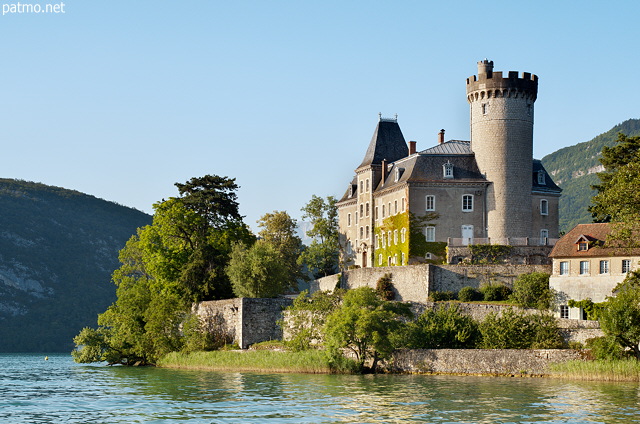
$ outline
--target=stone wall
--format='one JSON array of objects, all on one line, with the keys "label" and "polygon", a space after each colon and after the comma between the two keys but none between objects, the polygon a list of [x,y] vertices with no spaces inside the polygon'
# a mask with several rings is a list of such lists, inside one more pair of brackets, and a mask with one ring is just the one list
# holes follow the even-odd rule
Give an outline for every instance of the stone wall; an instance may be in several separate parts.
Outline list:
[{"label": "stone wall", "polygon": [[514,282],[519,275],[534,272],[538,272],[551,273],[551,265],[508,265],[432,265],[430,269],[429,282],[430,280],[429,289],[433,291],[452,291],[456,292],[466,286],[477,288],[484,284],[496,282],[512,287]]},{"label": "stone wall", "polygon": [[[551,260],[548,256],[554,246],[512,246],[508,259],[509,263],[523,265],[551,265]],[[455,246],[449,245],[447,249],[447,263],[452,264],[457,264],[463,262],[470,262],[472,259],[471,249],[467,246]]]},{"label": "stone wall", "polygon": [[[375,288],[378,280],[386,273],[392,274],[392,282],[396,296],[395,300],[401,301],[420,302],[426,301],[430,291],[459,291],[462,287],[469,286],[478,288],[483,284],[494,282],[499,282],[510,287],[519,275],[534,272],[540,272],[551,273],[551,265],[440,265],[424,264],[399,267],[373,267],[361,268],[345,271],[342,275],[341,288],[352,289],[365,286]],[[311,283],[311,293],[318,290],[333,290],[340,278],[340,274],[322,278]]]},{"label": "stone wall", "polygon": [[200,318],[208,331],[218,334],[225,334],[244,349],[255,343],[270,340],[278,340],[282,338],[282,330],[277,324],[278,320],[282,319],[284,308],[292,304],[292,300],[285,298],[266,299],[254,298],[236,298],[223,300],[202,302],[194,306],[194,311]]},{"label": "stone wall", "polygon": [[412,350],[401,350],[394,353],[391,361],[386,364],[386,368],[391,372],[410,373],[478,374],[503,375],[543,375],[548,373],[548,364],[577,359],[581,359],[580,352],[568,349],[522,350],[466,349],[414,349]]}]

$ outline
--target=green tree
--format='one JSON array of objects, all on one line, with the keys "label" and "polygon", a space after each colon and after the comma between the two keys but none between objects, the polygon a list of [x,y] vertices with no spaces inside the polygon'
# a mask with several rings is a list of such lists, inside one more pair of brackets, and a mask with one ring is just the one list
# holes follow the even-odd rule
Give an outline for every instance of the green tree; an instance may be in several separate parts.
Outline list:
[{"label": "green tree", "polygon": [[258,240],[254,245],[249,248],[240,243],[234,245],[230,260],[226,270],[231,281],[235,295],[239,297],[270,298],[278,296],[291,286],[289,270],[278,252],[273,245],[262,240]]},{"label": "green tree", "polygon": [[609,339],[613,340],[624,349],[628,349],[636,359],[640,359],[640,272],[632,271],[622,283],[617,286],[612,297],[608,297],[599,313],[599,320],[601,327],[605,334]]},{"label": "green tree", "polygon": [[291,218],[289,214],[284,211],[276,211],[263,215],[258,221],[258,226],[262,229],[258,234],[260,239],[274,247],[287,269],[291,288],[297,288],[296,280],[305,278],[298,263],[298,259],[303,249],[303,245],[301,240],[297,233],[297,224],[295,219]]},{"label": "green tree", "polygon": [[316,291],[310,297],[307,290],[302,292],[294,299],[293,304],[286,309],[287,320],[282,322],[281,325],[285,326],[284,331],[288,336],[285,343],[288,348],[295,351],[307,350],[320,344],[323,339],[323,329],[328,315],[332,313],[340,304],[345,291],[341,289],[331,291]]},{"label": "green tree", "polygon": [[134,235],[120,252],[121,267],[113,273],[113,280],[117,287],[117,300],[103,313],[98,316],[99,329],[84,328],[74,340],[77,347],[72,354],[77,362],[87,362],[106,361],[111,364],[154,364],[158,358],[167,353],[181,348],[180,325],[188,314],[188,304],[170,287],[164,287],[147,272],[143,260],[143,255],[138,237]]},{"label": "green tree", "polygon": [[[99,329],[84,329],[74,340],[77,347],[73,354],[76,361],[103,361],[124,364],[152,364],[165,353],[182,349],[185,343],[183,324],[189,320],[189,308],[194,301],[232,297],[231,284],[225,272],[233,242],[253,243],[255,238],[241,220],[235,199],[236,186],[233,179],[215,176],[190,179],[186,184],[177,184],[181,197],[168,199],[154,205],[155,212],[152,224],[139,229],[137,235],[130,239],[120,253],[121,267],[113,272],[112,279],[117,287],[117,299],[98,319]],[[196,325],[187,326],[192,330]]]},{"label": "green tree", "polygon": [[367,287],[363,287],[346,292],[344,296],[342,305],[327,317],[324,329],[324,338],[328,353],[333,360],[342,356],[342,349],[347,349],[354,354],[359,368],[363,370],[367,360],[372,359],[371,370],[375,372],[378,360],[388,358],[394,350],[391,335],[403,326],[402,318],[410,317],[412,314],[407,304],[392,302],[387,302],[380,299],[374,289]]},{"label": "green tree", "polygon": [[457,305],[453,304],[427,310],[414,321],[407,324],[405,329],[401,333],[399,344],[403,347],[414,349],[424,348],[429,349],[440,349],[463,348],[468,349],[475,348],[479,342],[481,336],[477,322],[472,317],[461,314]]},{"label": "green tree", "polygon": [[640,136],[628,137],[620,133],[614,147],[603,147],[601,162],[606,170],[597,174],[601,183],[592,187],[598,191],[592,199],[592,205],[589,209],[595,222],[613,222],[613,227],[607,242],[621,242],[626,245],[637,245],[636,237],[632,237],[633,231],[640,227],[640,194],[637,189],[637,182],[640,178]]},{"label": "green tree", "polygon": [[549,287],[549,274],[540,272],[534,272],[527,274],[521,274],[515,281],[513,287],[513,291],[510,299],[520,306],[527,308],[550,309],[554,306],[556,295],[555,291]]},{"label": "green tree", "polygon": [[312,198],[306,206],[302,208],[303,213],[303,218],[309,221],[313,227],[306,234],[313,239],[310,245],[306,247],[300,256],[299,260],[299,264],[306,265],[309,271],[317,278],[333,274],[338,272],[340,246],[339,241],[338,220],[338,216],[335,197],[329,196],[326,200],[313,194]]},{"label": "green tree", "polygon": [[490,313],[480,325],[482,336],[481,348],[490,349],[526,349],[549,348],[561,348],[564,343],[558,329],[556,319],[549,313],[529,314],[509,308],[500,314]]}]

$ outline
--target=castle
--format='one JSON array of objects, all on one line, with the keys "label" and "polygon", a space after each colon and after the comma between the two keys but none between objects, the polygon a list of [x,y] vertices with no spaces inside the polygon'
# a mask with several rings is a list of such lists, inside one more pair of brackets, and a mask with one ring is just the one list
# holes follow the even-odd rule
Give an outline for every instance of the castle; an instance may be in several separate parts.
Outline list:
[{"label": "castle", "polygon": [[558,205],[561,190],[553,181],[540,162],[533,159],[533,138],[534,104],[537,97],[538,77],[529,73],[509,72],[507,76],[493,70],[493,61],[485,60],[478,62],[478,75],[466,79],[467,100],[470,106],[470,141],[452,140],[445,141],[444,130],[440,130],[438,145],[418,152],[415,141],[406,142],[396,119],[380,118],[362,162],[355,170],[355,175],[343,197],[337,202],[343,263],[362,267],[405,265],[443,258],[445,247],[476,244],[530,245],[545,245],[559,236]]}]

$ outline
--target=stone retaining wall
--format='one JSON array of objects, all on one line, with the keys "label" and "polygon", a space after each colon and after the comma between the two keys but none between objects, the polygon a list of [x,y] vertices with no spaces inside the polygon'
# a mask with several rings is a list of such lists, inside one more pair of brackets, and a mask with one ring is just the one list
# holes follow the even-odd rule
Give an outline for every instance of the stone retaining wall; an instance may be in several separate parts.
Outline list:
[{"label": "stone retaining wall", "polygon": [[253,344],[264,341],[282,339],[282,329],[276,324],[283,316],[283,309],[292,304],[292,300],[287,298],[264,299],[260,298],[236,298],[216,301],[201,302],[194,307],[194,311],[201,319],[206,329],[216,334],[225,334],[238,344],[243,350]]},{"label": "stone retaining wall", "polygon": [[413,349],[394,352],[392,359],[384,366],[388,371],[399,373],[434,373],[457,374],[522,375],[543,375],[548,373],[548,364],[583,358],[578,351],[567,349],[521,350],[476,349]]}]

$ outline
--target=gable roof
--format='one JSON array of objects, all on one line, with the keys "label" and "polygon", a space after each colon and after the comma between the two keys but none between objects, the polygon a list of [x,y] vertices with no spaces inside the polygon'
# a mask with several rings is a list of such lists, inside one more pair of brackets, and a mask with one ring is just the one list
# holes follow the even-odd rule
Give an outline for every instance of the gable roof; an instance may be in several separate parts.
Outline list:
[{"label": "gable roof", "polygon": [[[575,227],[558,240],[550,254],[549,257],[553,258],[566,257],[592,257],[615,256],[635,256],[640,255],[640,248],[608,247],[602,246],[611,232],[611,227],[609,223],[593,223],[591,224],[580,224]],[[589,241],[589,249],[585,251],[579,251],[577,244],[582,241]]]},{"label": "gable roof", "polygon": [[373,164],[380,164],[384,158],[389,162],[394,162],[408,155],[408,147],[400,128],[396,120],[384,119],[380,119],[377,125],[362,163],[357,167],[359,168]]}]

